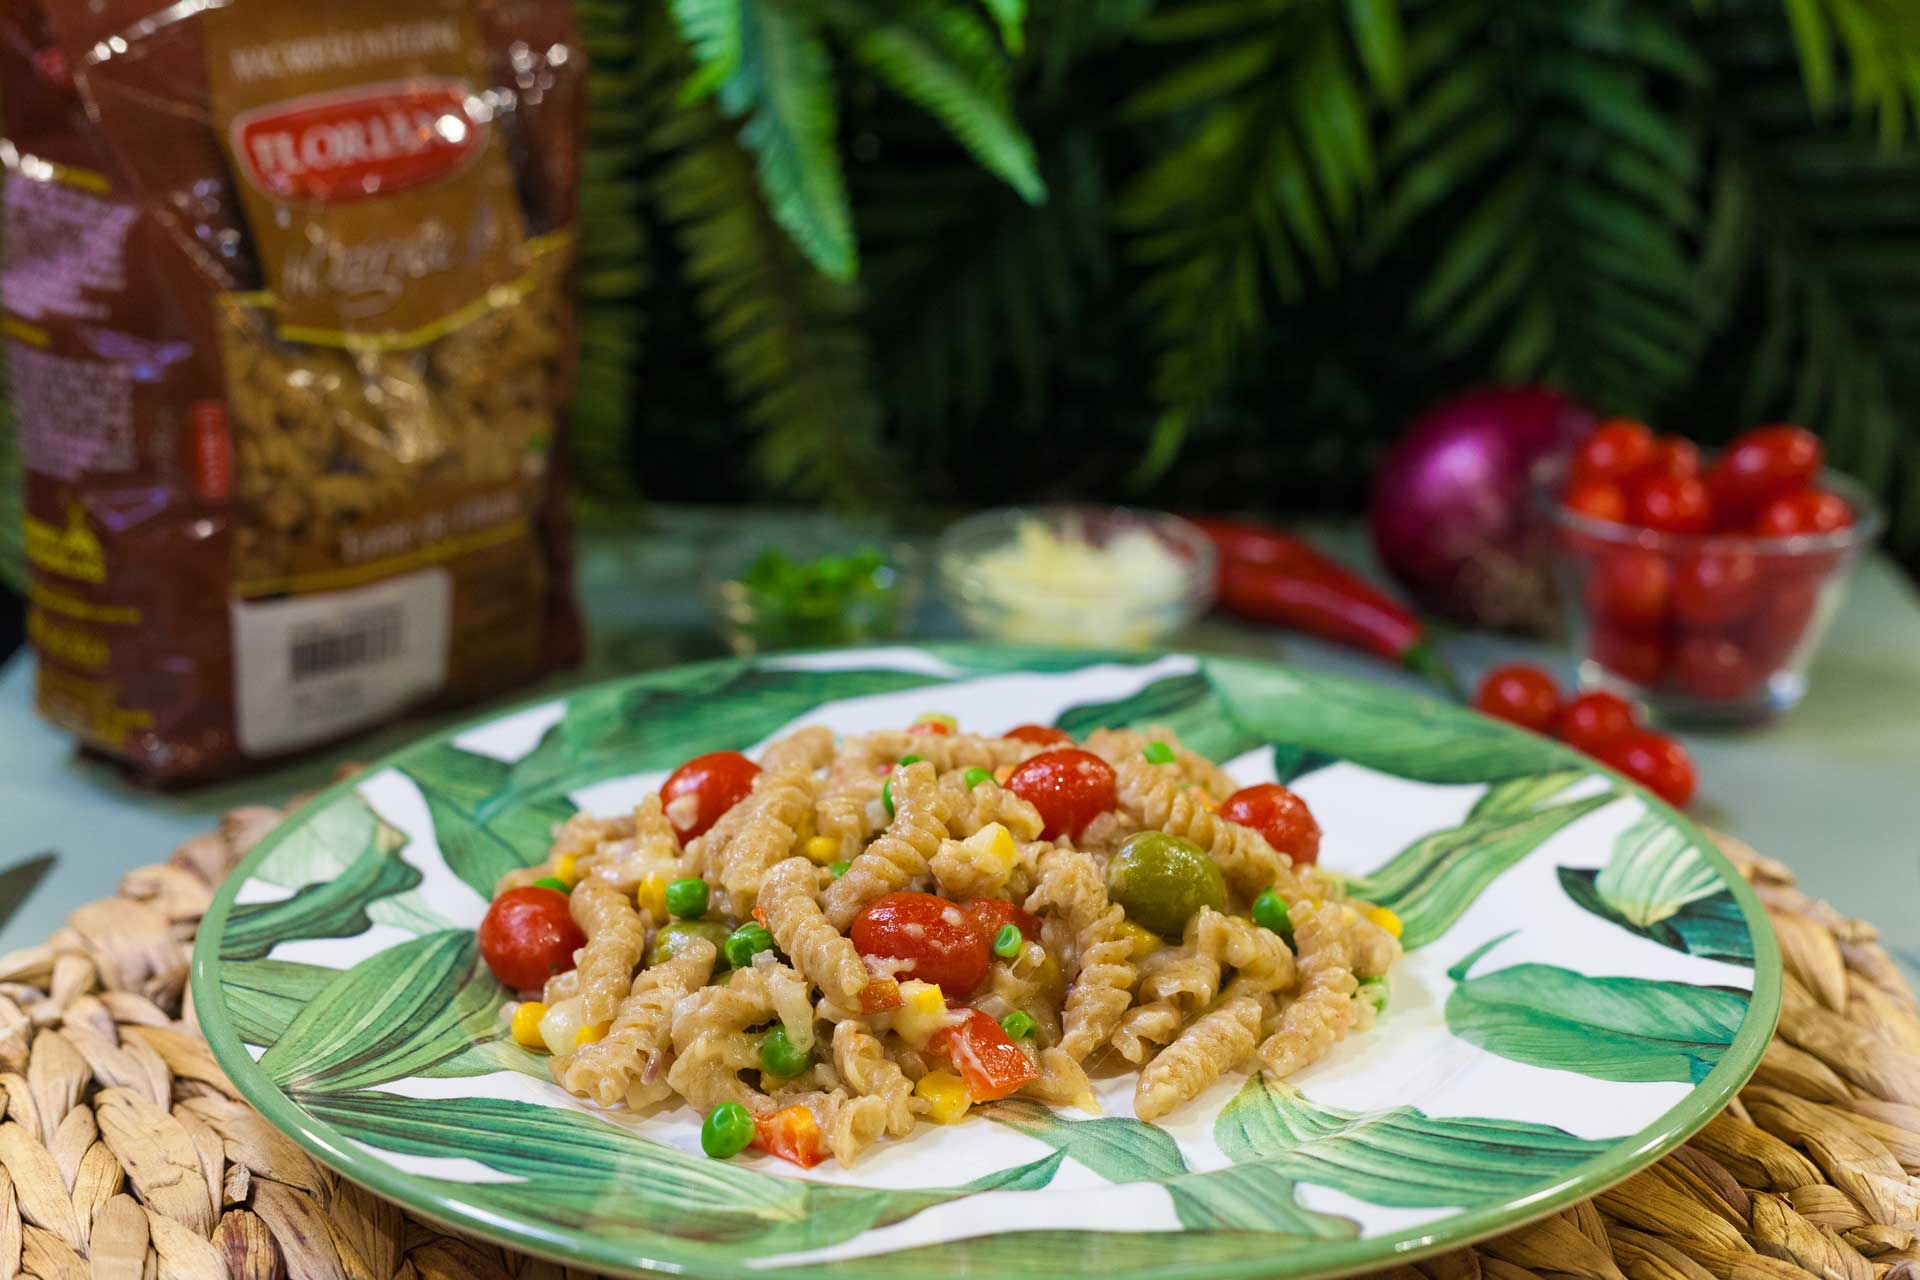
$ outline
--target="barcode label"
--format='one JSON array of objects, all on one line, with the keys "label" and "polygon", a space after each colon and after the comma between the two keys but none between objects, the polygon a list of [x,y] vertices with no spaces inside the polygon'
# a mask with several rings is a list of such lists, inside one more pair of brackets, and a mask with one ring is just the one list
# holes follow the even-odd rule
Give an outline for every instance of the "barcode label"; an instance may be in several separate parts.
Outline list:
[{"label": "barcode label", "polygon": [[242,749],[250,755],[272,755],[311,745],[375,723],[440,690],[446,679],[452,597],[451,578],[438,569],[413,573],[358,589],[233,606],[235,669],[238,697],[237,734]]},{"label": "barcode label", "polygon": [[334,626],[307,626],[296,631],[292,642],[290,679],[299,681],[348,669],[381,663],[402,656],[404,640],[404,614],[399,606],[387,606],[377,610],[365,611]]}]

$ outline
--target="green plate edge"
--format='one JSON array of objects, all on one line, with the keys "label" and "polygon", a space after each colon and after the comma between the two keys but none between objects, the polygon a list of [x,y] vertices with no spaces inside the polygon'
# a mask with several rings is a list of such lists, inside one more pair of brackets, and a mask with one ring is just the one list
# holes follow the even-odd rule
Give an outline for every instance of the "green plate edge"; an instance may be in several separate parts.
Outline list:
[{"label": "green plate edge", "polygon": [[[1724,878],[1739,905],[1754,943],[1754,984],[1747,1014],[1729,1049],[1705,1079],[1662,1116],[1552,1185],[1506,1204],[1462,1213],[1394,1235],[1313,1244],[1291,1240],[1266,1257],[1250,1242],[1248,1257],[1183,1267],[1153,1266],[1113,1269],[1109,1253],[1102,1264],[1106,1280],[1293,1280],[1346,1275],[1418,1259],[1498,1235],[1586,1200],[1648,1166],[1705,1127],[1751,1078],[1775,1032],[1781,1008],[1782,971],[1777,939],[1756,894],[1711,838],[1683,814],[1616,771],[1555,742],[1552,748],[1570,762],[1609,776],[1693,838]],[[355,778],[321,790],[248,853],[221,885],[196,935],[191,976],[193,1007],[215,1059],[249,1104],[305,1151],[364,1189],[440,1226],[558,1262],[633,1275],[654,1272],[721,1280],[814,1280],[836,1262],[769,1268],[632,1257],[592,1234],[552,1230],[530,1217],[509,1218],[421,1189],[413,1176],[393,1169],[296,1107],[260,1069],[234,1033],[222,994],[218,944],[239,887],[291,831],[293,820],[353,789]],[[1222,660],[1292,672],[1324,684],[1368,686],[1369,682],[1252,658],[1169,649],[1118,651],[938,642],[873,648],[912,649],[960,663],[977,654],[1020,657],[1140,664],[1167,657]],[[526,699],[425,737],[366,766],[369,775],[510,715],[574,698],[590,690],[636,685],[670,671],[745,668],[760,662],[841,650],[796,650],[683,664]],[[928,1245],[898,1252],[901,1280],[922,1280],[943,1245]],[[1460,720],[1479,720],[1476,711],[1404,690],[1406,701]],[[1075,1232],[1122,1248],[1135,1232]],[[870,1276],[889,1254],[853,1259]],[[998,665],[979,678],[1019,671],[1019,667]]]}]

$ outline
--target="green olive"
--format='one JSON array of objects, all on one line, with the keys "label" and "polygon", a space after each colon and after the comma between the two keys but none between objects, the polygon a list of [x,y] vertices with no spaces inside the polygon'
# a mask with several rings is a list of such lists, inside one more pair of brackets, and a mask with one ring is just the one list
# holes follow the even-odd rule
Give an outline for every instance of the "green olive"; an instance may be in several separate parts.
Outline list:
[{"label": "green olive", "polygon": [[1190,842],[1155,830],[1129,836],[1108,865],[1108,893],[1136,923],[1164,936],[1177,937],[1182,933],[1188,920],[1204,906],[1220,909],[1226,901],[1226,886],[1221,870],[1205,852]]},{"label": "green olive", "polygon": [[674,956],[693,938],[704,938],[712,942],[721,955],[715,968],[725,968],[724,947],[732,931],[728,926],[717,920],[675,920],[662,927],[656,932],[649,958],[649,964],[659,964]]}]

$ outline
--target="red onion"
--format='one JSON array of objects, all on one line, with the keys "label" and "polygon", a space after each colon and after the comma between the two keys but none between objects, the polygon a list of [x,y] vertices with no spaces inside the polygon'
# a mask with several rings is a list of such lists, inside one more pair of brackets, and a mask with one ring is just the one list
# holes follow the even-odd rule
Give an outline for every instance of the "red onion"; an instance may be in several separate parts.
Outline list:
[{"label": "red onion", "polygon": [[1535,469],[1543,458],[1570,448],[1595,423],[1595,414],[1541,386],[1479,388],[1442,403],[1421,417],[1391,451],[1376,474],[1369,520],[1379,559],[1425,609],[1466,623],[1509,630],[1544,630],[1552,626],[1551,535],[1536,511],[1532,495]]}]

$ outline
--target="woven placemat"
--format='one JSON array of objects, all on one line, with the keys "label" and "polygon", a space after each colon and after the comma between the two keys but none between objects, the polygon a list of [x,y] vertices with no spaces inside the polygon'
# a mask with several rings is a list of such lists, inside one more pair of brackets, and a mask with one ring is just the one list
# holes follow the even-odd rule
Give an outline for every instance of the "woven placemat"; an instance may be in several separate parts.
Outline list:
[{"label": "woven placemat", "polygon": [[[165,862],[127,875],[115,897],[82,907],[48,942],[0,959],[0,1277],[219,1280],[486,1280],[583,1274],[451,1235],[408,1216],[319,1166],[240,1101],[200,1036],[185,994],[193,936],[218,882],[282,816],[270,808],[230,812],[217,831],[187,842]],[[1867,926],[1801,894],[1784,867],[1724,838],[1721,845],[1758,890],[1779,935],[1785,970],[1782,1024],[1751,1084],[1692,1142],[1592,1201],[1501,1237],[1395,1269],[1396,1280],[1703,1280],[1710,1276],[1755,1280],[1920,1280],[1920,1008]]]}]

